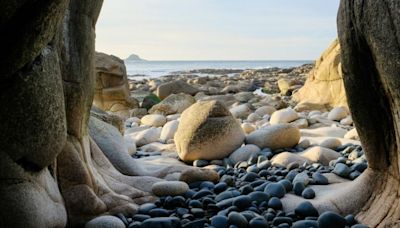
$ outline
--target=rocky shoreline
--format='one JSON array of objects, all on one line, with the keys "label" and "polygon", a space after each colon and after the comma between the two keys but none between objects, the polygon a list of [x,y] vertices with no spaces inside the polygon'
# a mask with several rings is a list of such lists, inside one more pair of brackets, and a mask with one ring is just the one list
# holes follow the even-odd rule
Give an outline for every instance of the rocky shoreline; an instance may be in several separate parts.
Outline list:
[{"label": "rocky shoreline", "polygon": [[[129,100],[135,99],[135,106],[120,110],[108,110],[110,114],[120,116],[124,121],[124,141],[128,152],[134,159],[146,161],[172,159],[178,164],[196,167],[215,171],[218,175],[212,178],[188,179],[180,177],[179,181],[165,181],[154,184],[152,188],[153,195],[159,196],[158,200],[141,205],[137,214],[130,216],[118,215],[120,227],[367,227],[357,223],[353,215],[341,215],[330,206],[317,203],[329,195],[328,189],[344,186],[361,175],[368,166],[347,106],[331,107],[329,105],[295,101],[292,97],[303,85],[314,66],[310,64],[288,69],[273,68],[269,69],[236,71],[226,70],[199,70],[161,77],[156,79],[127,80],[130,93]],[[87,227],[106,222],[100,217],[88,223]],[[196,73],[210,74],[210,76],[196,75]]]}]

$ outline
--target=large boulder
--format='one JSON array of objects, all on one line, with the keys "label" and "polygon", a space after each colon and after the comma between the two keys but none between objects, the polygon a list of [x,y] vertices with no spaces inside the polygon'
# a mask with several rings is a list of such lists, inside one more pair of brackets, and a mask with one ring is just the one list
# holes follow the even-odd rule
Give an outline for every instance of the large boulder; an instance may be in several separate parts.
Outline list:
[{"label": "large boulder", "polygon": [[156,114],[170,115],[171,114],[181,113],[186,109],[196,102],[196,100],[190,95],[182,93],[178,94],[172,94],[170,95],[159,103],[153,106],[152,107],[149,111],[149,113]]},{"label": "large boulder", "polygon": [[297,145],[300,139],[300,132],[298,128],[290,124],[277,124],[273,125],[251,132],[246,138],[246,144],[254,144],[261,148],[268,148],[273,149],[293,147],[293,146]]},{"label": "large boulder", "polygon": [[227,156],[240,146],[243,142],[245,135],[239,124],[226,107],[221,103],[217,101],[199,101],[184,111],[182,114],[178,129],[174,137],[178,152],[179,157],[184,161],[191,161],[199,159],[212,160],[217,159],[221,159]]},{"label": "large boulder", "polygon": [[293,99],[297,102],[305,102],[313,104],[327,105],[332,107],[341,106],[347,106],[346,96],[343,81],[340,58],[340,45],[337,38],[323,53],[317,60],[314,69],[310,73],[303,87],[297,92],[293,94]]},{"label": "large boulder", "polygon": [[138,101],[132,97],[130,97],[129,87],[128,83],[126,70],[124,61],[115,56],[97,52],[95,60],[96,72],[96,82],[95,93],[94,97],[93,104],[103,110],[108,111],[119,113],[129,117],[129,109],[137,108],[139,105]]},{"label": "large boulder", "polygon": [[170,95],[172,94],[185,93],[191,95],[195,95],[199,90],[190,85],[185,82],[181,80],[177,80],[175,81],[169,82],[162,84],[157,87],[156,94],[159,98],[164,99]]}]

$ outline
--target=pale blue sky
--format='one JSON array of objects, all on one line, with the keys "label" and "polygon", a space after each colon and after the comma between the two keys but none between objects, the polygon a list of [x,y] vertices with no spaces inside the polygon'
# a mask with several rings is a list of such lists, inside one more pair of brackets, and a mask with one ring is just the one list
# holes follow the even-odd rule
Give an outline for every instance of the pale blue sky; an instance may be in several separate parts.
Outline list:
[{"label": "pale blue sky", "polygon": [[305,60],[316,59],[336,36],[336,17],[339,0],[115,0],[105,0],[97,25],[96,50],[126,58],[131,53],[139,54],[142,58],[152,60],[290,60]]}]

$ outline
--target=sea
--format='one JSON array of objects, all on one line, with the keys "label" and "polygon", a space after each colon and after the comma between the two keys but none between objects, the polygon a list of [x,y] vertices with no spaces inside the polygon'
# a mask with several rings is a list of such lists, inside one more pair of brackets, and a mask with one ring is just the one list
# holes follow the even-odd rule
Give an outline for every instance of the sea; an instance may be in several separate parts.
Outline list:
[{"label": "sea", "polygon": [[171,73],[181,71],[186,71],[202,69],[244,69],[242,70],[250,69],[262,69],[275,67],[284,68],[288,68],[300,66],[304,64],[313,63],[313,60],[268,60],[246,61],[247,60],[239,61],[226,61],[220,60],[216,61],[208,60],[202,61],[125,61],[128,77],[132,79],[140,80],[144,78],[155,78],[171,74]]}]

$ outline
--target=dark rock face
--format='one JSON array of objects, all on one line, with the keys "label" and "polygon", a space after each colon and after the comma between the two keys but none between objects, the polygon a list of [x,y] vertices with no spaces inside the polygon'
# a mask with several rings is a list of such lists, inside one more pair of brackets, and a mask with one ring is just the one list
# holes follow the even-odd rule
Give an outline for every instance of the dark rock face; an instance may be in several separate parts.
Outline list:
[{"label": "dark rock face", "polygon": [[[399,106],[400,100],[400,47],[399,43],[400,37],[399,33],[400,27],[400,2],[383,0],[356,0],[350,1],[342,0],[340,6],[338,17],[338,29],[341,46],[342,67],[347,98],[353,119],[358,131],[369,164],[368,175],[361,175],[363,179],[370,178],[374,179],[366,186],[357,186],[365,190],[364,202],[359,202],[358,208],[363,208],[362,212],[356,218],[372,227],[382,226],[391,227],[397,224],[400,213],[400,201],[397,193],[400,185],[399,178],[399,143],[400,136],[399,132],[400,124]],[[382,207],[389,202],[390,206]]]}]

